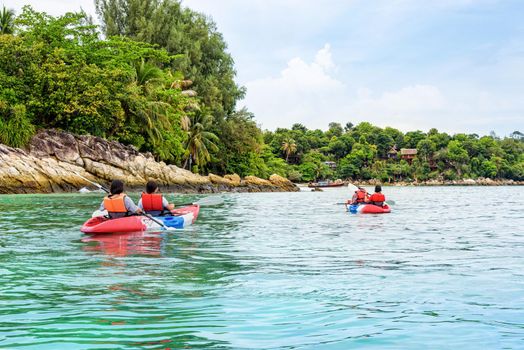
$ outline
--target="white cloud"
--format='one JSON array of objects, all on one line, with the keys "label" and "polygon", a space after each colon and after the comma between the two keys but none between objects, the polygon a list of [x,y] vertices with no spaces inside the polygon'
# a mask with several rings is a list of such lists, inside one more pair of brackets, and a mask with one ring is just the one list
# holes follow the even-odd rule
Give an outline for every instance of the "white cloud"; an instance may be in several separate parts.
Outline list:
[{"label": "white cloud", "polygon": [[337,78],[335,74],[337,67],[333,60],[330,44],[326,45],[318,51],[313,62],[309,63],[299,57],[291,59],[278,76],[254,80],[246,84],[248,90],[246,99],[240,103],[245,105],[256,114],[256,120],[261,123],[263,128],[272,130],[278,127],[289,127],[294,123],[301,123],[310,128],[326,129],[329,122],[335,121],[343,124],[350,121],[355,124],[365,120],[382,127],[391,126],[405,131],[416,130],[428,130],[433,127],[449,132],[469,132],[488,133],[496,124],[506,123],[517,130],[522,124],[519,112],[524,106],[513,98],[499,96],[478,88],[461,86],[442,87],[425,83],[415,83],[384,91],[374,91],[366,87],[351,88],[343,81]]},{"label": "white cloud", "polygon": [[313,62],[308,63],[301,58],[294,58],[289,61],[286,68],[282,70],[279,76],[260,79],[245,83],[248,90],[246,98],[241,104],[245,104],[254,112],[264,128],[273,129],[277,127],[290,126],[294,123],[312,124],[315,120],[324,116],[326,110],[332,110],[344,99],[344,95],[347,89],[343,83],[329,74],[336,67],[331,58],[330,45],[326,44],[322,49],[318,51]]},{"label": "white cloud", "polygon": [[367,120],[381,126],[389,125],[406,128],[419,128],[426,125],[420,125],[421,118],[444,110],[447,102],[441,91],[435,86],[419,84],[404,87],[396,91],[385,92],[374,98],[371,89],[363,88],[353,91],[331,74],[337,69],[332,57],[330,45],[326,45],[318,51],[313,62],[307,63],[301,58],[294,58],[289,61],[286,68],[282,70],[279,76],[255,80],[246,84],[248,90],[246,98],[243,102],[254,112],[258,121],[262,123],[262,128],[273,129],[280,127],[288,127],[295,123],[302,123],[311,128],[326,128],[329,122],[336,121],[343,123],[350,121],[355,122]]}]

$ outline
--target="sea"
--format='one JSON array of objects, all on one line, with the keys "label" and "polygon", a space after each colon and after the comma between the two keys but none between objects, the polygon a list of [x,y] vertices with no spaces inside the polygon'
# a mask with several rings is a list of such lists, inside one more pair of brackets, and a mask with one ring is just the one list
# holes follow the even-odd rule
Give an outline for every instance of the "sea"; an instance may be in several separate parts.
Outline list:
[{"label": "sea", "polygon": [[[390,214],[350,214],[343,203],[352,195],[347,188],[335,188],[313,193],[307,187],[296,193],[214,193],[212,205],[203,205],[194,225],[175,231],[116,233],[89,236],[80,232],[80,227],[100,204],[103,194],[0,195],[0,349],[408,349],[524,349],[524,186],[480,187],[406,187],[384,186],[383,192],[392,204]],[[208,195],[182,195],[166,192],[167,200],[177,203],[205,201]],[[136,202],[139,194],[129,194]]]}]

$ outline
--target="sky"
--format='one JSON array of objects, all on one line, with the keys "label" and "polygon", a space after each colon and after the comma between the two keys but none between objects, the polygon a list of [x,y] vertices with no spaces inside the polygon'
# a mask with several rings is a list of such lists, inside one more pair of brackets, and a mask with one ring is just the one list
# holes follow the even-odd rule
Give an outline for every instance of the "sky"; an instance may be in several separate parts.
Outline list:
[{"label": "sky", "polygon": [[[464,132],[485,135],[493,131],[500,136],[506,136],[515,130],[524,131],[524,23],[521,19],[524,12],[524,0],[440,0],[430,1],[408,0],[219,0],[183,0],[184,5],[212,17],[223,36],[235,61],[238,83],[247,88],[246,98],[238,103],[239,108],[245,106],[255,114],[255,119],[262,128],[272,130],[299,122],[312,129],[319,128],[325,130],[330,122],[351,123],[366,121],[381,127],[390,126],[404,131],[437,129],[452,133]],[[82,8],[96,18],[93,0],[0,0],[7,7],[17,10],[29,3],[34,9],[56,15]]]}]

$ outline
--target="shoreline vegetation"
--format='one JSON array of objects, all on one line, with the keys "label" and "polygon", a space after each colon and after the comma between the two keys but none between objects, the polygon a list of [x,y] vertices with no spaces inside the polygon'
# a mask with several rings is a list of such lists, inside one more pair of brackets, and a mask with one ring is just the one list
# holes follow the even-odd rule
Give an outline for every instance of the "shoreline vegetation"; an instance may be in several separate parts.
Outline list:
[{"label": "shoreline vegetation", "polygon": [[[133,0],[95,0],[100,27],[85,13],[68,13],[57,18],[26,6],[19,15],[4,7],[0,24],[0,145],[0,186],[0,192],[38,192],[71,191],[79,182],[67,174],[74,170],[103,181],[119,178],[126,180],[131,188],[138,188],[150,178],[180,191],[198,192],[298,190],[294,183],[336,179],[349,179],[355,183],[368,183],[424,185],[522,184],[524,180],[524,134],[517,130],[506,137],[460,133],[452,135],[434,129],[403,132],[391,127],[377,127],[368,122],[339,124],[329,123],[327,131],[309,129],[300,123],[273,131],[261,130],[251,112],[245,108],[238,110],[235,104],[245,96],[245,88],[236,84],[234,62],[227,50],[227,44],[211,18],[185,7],[177,0],[151,2],[149,6],[129,6]],[[40,154],[39,142],[49,147],[47,153]],[[63,154],[76,155],[73,161],[60,159]]]},{"label": "shoreline vegetation", "polygon": [[[380,185],[383,187],[393,186],[412,187],[420,187],[443,186],[524,186],[524,181],[519,181],[503,179],[478,178],[480,179],[442,180],[415,181],[411,182],[401,181],[396,182],[384,183],[377,180],[357,181],[349,182],[355,185],[372,187],[376,185]],[[297,183],[296,185],[300,188],[309,188],[307,183]],[[320,189],[324,189],[321,186]]]}]

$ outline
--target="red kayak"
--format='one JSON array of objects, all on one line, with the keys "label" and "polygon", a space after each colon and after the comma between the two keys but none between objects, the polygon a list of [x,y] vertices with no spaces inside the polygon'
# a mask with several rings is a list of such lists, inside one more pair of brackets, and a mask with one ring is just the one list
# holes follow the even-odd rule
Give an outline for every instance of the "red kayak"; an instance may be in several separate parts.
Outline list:
[{"label": "red kayak", "polygon": [[[144,215],[134,215],[115,219],[109,219],[103,216],[97,216],[90,219],[84,223],[80,230],[81,232],[89,234],[104,233],[138,232],[145,231],[160,231],[166,228]],[[155,220],[163,222],[164,225],[171,228],[183,228],[194,223],[198,216],[200,208],[198,204],[188,206],[179,208],[172,210],[173,216],[162,216],[154,217]]]},{"label": "red kayak", "polygon": [[371,214],[390,213],[391,211],[390,207],[386,204],[385,203],[382,207],[373,204],[369,204],[351,205],[347,204],[346,207],[348,212],[355,213],[366,213]]}]

